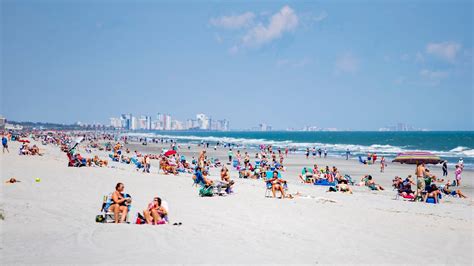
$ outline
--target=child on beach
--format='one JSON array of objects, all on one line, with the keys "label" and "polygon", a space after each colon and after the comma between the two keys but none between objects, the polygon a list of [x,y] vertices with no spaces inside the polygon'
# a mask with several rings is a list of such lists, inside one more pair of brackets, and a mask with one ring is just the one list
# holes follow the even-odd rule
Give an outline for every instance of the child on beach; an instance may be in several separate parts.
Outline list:
[{"label": "child on beach", "polygon": [[463,170],[462,166],[460,166],[459,164],[455,166],[455,184],[456,186],[460,186],[461,184],[461,174]]}]

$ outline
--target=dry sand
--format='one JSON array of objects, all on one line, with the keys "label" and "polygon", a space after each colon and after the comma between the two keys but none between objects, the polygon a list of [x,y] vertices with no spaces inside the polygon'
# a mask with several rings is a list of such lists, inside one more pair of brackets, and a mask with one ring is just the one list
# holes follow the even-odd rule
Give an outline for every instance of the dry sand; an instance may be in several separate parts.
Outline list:
[{"label": "dry sand", "polygon": [[[302,155],[291,155],[287,160],[288,170],[282,175],[289,183],[289,193],[299,192],[308,196],[282,200],[264,197],[265,186],[262,180],[239,179],[233,169],[232,176],[236,182],[235,193],[224,197],[200,198],[189,174],[174,176],[157,174],[157,161],[152,161],[152,174],[139,173],[130,165],[109,162],[112,167],[106,168],[92,167],[68,168],[66,155],[55,146],[41,146],[44,156],[18,156],[18,143],[10,143],[10,154],[0,154],[1,180],[1,212],[5,218],[0,221],[1,242],[0,255],[2,265],[17,264],[60,264],[123,263],[127,264],[196,263],[250,263],[254,264],[271,263],[377,264],[381,263],[450,264],[473,264],[473,172],[465,170],[461,189],[469,195],[469,199],[446,197],[437,205],[393,199],[396,194],[389,185],[396,174],[403,177],[414,172],[414,166],[389,164],[385,173],[379,173],[379,165],[365,166],[356,161],[331,158],[306,160]],[[116,182],[124,182],[126,192],[133,196],[132,216],[143,209],[156,194],[169,203],[171,223],[182,222],[181,226],[165,225],[103,224],[94,222],[104,195],[113,191]],[[299,183],[297,176],[303,165],[310,166],[314,163],[338,167],[342,173],[359,178],[365,174],[372,174],[378,183],[386,187],[386,191],[372,192],[364,187],[354,187],[354,194],[328,193],[327,188]],[[131,148],[159,153],[159,145],[130,145]],[[208,154],[225,160],[226,150],[208,149]],[[15,184],[2,183],[13,176],[23,182]],[[211,178],[218,179],[218,169],[211,171]],[[93,153],[105,158],[107,153],[94,150]],[[197,146],[185,153],[197,155]],[[440,168],[432,168],[436,175],[441,175]],[[35,178],[42,178],[40,183],[35,182]],[[81,154],[91,156],[82,150]]]}]

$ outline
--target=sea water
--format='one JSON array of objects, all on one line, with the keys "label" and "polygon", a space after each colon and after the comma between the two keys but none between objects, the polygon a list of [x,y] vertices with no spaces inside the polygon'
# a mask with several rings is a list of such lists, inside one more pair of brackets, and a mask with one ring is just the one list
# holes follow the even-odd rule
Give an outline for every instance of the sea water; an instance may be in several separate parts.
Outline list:
[{"label": "sea water", "polygon": [[230,143],[251,148],[256,148],[261,144],[271,145],[282,148],[289,147],[297,148],[299,152],[303,152],[307,148],[328,149],[328,156],[345,157],[347,149],[351,152],[351,157],[356,159],[358,155],[365,156],[369,153],[377,153],[378,157],[385,156],[388,160],[393,158],[399,153],[407,151],[427,151],[438,155],[452,165],[456,163],[462,157],[466,168],[474,168],[474,131],[460,131],[438,132],[431,131],[417,132],[304,132],[277,131],[265,132],[245,132],[241,131],[223,132],[201,131],[151,131],[135,133],[131,135],[139,135],[148,137],[167,138],[175,139],[179,142],[210,142],[213,146],[216,142],[225,143]]}]

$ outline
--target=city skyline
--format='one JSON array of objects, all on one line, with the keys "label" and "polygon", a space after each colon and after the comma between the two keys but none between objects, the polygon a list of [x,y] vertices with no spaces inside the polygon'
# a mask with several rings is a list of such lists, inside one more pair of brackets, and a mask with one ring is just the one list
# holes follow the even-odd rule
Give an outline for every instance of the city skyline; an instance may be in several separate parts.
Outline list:
[{"label": "city skyline", "polygon": [[128,114],[121,114],[120,117],[110,117],[110,126],[116,129],[135,130],[163,130],[167,131],[174,130],[200,130],[223,131],[229,131],[230,129],[228,120],[224,119],[215,119],[202,113],[195,114],[195,119],[189,118],[184,121],[173,119],[170,114],[158,113],[155,118],[148,115],[143,115],[135,116],[130,113]]}]

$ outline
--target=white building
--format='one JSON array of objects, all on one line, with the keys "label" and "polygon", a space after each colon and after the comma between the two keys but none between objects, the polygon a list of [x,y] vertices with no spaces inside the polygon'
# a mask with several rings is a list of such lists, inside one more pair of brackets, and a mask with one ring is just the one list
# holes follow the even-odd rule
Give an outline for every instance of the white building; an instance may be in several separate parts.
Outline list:
[{"label": "white building", "polygon": [[201,113],[196,115],[196,119],[198,122],[199,128],[203,130],[206,130],[210,129],[209,119],[206,115]]},{"label": "white building", "polygon": [[110,123],[111,127],[116,128],[122,128],[122,120],[119,118],[114,117],[110,118]]}]

